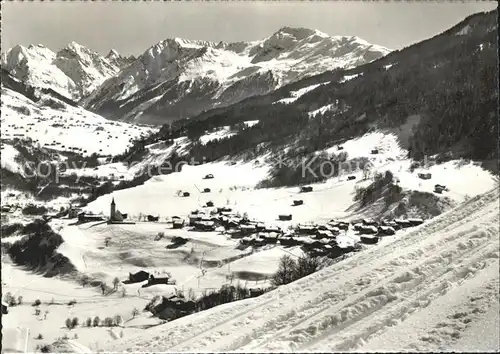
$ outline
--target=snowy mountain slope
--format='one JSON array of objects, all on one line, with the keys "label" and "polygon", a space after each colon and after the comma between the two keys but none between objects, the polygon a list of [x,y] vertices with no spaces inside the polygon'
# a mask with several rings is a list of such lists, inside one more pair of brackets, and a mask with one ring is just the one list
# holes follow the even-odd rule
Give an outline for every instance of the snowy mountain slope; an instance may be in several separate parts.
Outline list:
[{"label": "snowy mountain slope", "polygon": [[388,49],[368,43],[356,37],[329,36],[318,31],[300,28],[284,27],[269,37],[261,41],[233,43],[196,41],[176,38],[165,40],[151,47],[132,64],[116,76],[102,85],[102,87],[84,100],[85,106],[106,116],[120,119],[162,123],[191,116],[214,106],[228,105],[250,96],[267,93],[285,84],[335,68],[349,68],[369,62],[389,53]]},{"label": "snowy mountain slope", "polygon": [[94,91],[102,82],[118,73],[120,66],[108,59],[72,41],[64,48],[56,53],[41,45],[31,45],[27,47],[17,45],[2,56],[1,66],[12,75],[27,84],[40,88],[50,88],[62,95],[76,101]]},{"label": "snowy mountain slope", "polygon": [[74,107],[45,95],[39,102],[35,102],[17,92],[6,88],[2,88],[1,103],[2,107],[1,118],[2,123],[1,128],[2,138],[7,140],[20,139],[30,139],[36,144],[55,151],[67,151],[78,152],[86,156],[96,153],[103,155],[115,155],[121,153],[130,145],[132,140],[152,133],[154,129],[118,122],[111,122],[98,115],[85,110],[81,107]]},{"label": "snowy mountain slope", "polygon": [[[278,351],[282,352],[301,351],[344,351],[377,349],[388,350],[447,350],[462,335],[467,333],[481,317],[481,312],[487,312],[498,300],[499,232],[499,194],[497,185],[493,190],[477,197],[417,228],[390,244],[376,246],[320,271],[257,298],[235,302],[182,318],[146,331],[137,336],[109,343],[105,350],[117,351],[136,350],[173,351]],[[415,333],[403,330],[408,323],[420,323]],[[381,341],[386,332],[390,342]]]}]

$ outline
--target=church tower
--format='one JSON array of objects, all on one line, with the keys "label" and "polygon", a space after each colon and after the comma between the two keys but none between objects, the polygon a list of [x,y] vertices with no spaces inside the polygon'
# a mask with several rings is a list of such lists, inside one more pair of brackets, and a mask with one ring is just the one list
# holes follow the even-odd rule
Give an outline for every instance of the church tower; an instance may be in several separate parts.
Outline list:
[{"label": "church tower", "polygon": [[110,219],[111,221],[115,220],[116,212],[116,205],[114,200],[114,196],[113,198],[110,206]]}]

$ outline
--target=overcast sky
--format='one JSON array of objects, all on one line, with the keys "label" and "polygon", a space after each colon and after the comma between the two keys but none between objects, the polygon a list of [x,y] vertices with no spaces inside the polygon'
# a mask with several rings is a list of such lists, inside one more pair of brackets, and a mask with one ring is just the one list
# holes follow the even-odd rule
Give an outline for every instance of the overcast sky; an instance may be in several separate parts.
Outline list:
[{"label": "overcast sky", "polygon": [[497,2],[472,1],[468,2],[403,2],[393,3],[371,2],[269,2],[189,2],[175,3],[153,2],[37,2],[2,2],[2,52],[16,45],[42,44],[56,51],[73,41],[106,55],[112,48],[125,55],[142,53],[149,47],[162,40],[171,37],[217,41],[244,41],[261,39],[269,36],[283,26],[314,28],[331,35],[344,35],[361,37],[371,43],[397,49],[430,37],[449,28],[471,14],[494,9]]}]

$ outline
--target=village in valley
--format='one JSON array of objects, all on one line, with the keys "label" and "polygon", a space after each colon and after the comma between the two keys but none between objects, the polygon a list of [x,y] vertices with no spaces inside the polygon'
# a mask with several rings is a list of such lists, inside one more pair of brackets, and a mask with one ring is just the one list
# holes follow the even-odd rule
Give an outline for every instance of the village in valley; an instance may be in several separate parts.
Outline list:
[{"label": "village in valley", "polygon": [[[314,270],[325,267],[372,248],[386,246],[425,222],[432,215],[415,212],[408,217],[391,217],[395,212],[383,207],[370,206],[362,209],[355,197],[357,189],[383,179],[379,172],[386,171],[392,183],[405,187],[409,185],[428,191],[444,201],[443,207],[451,208],[451,200],[462,200],[467,197],[455,192],[466,181],[446,179],[447,169],[451,169],[465,177],[481,172],[480,167],[468,163],[460,167],[454,163],[432,163],[424,168],[408,169],[412,162],[404,157],[394,135],[375,133],[347,143],[342,148],[352,155],[363,154],[371,159],[370,170],[354,170],[322,183],[270,190],[254,188],[255,183],[266,176],[269,166],[256,161],[234,163],[225,161],[184,167],[181,171],[153,177],[143,185],[135,188],[119,190],[101,197],[83,207],[53,205],[42,217],[65,240],[56,251],[71,263],[70,271],[61,270],[61,276],[31,282],[20,267],[4,262],[2,282],[10,305],[9,312],[16,313],[16,321],[34,331],[47,341],[60,341],[72,336],[92,350],[99,350],[100,346],[115,338],[129,337],[145,329],[228,302],[260,296],[276,288],[273,281],[284,258],[315,260]],[[13,203],[4,204],[4,215],[12,217],[36,205],[13,208]],[[2,244],[19,240],[22,236],[2,237]],[[58,322],[56,327],[48,328],[44,322]],[[34,351],[40,339],[29,342]],[[446,181],[447,187],[433,181]],[[11,199],[22,197],[16,193]],[[32,316],[38,319],[33,325]]]},{"label": "village in valley", "polygon": [[489,351],[498,337],[499,183],[495,125],[497,102],[497,10],[470,15],[441,33],[394,51],[352,35],[330,35],[311,28],[282,26],[258,40],[229,42],[168,37],[155,44],[137,43],[143,54],[121,55],[114,49],[105,55],[72,41],[54,51],[42,44],[16,45],[1,55],[1,211],[2,352],[71,353],[130,352],[234,352],[463,351],[472,342],[475,351]]}]

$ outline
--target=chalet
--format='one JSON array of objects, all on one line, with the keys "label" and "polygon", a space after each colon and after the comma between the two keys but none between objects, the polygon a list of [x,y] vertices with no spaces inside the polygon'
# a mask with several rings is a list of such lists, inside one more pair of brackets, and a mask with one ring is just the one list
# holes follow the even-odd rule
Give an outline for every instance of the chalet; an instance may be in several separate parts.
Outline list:
[{"label": "chalet", "polygon": [[317,227],[313,225],[298,225],[296,229],[297,233],[305,235],[312,235],[316,234],[317,230]]},{"label": "chalet", "polygon": [[103,216],[99,215],[92,214],[83,212],[82,211],[79,215],[78,213],[78,220],[80,223],[96,221],[103,221]]},{"label": "chalet", "polygon": [[188,216],[189,220],[189,225],[191,226],[195,226],[197,222],[201,221],[201,216],[200,216],[196,214],[192,214]]},{"label": "chalet", "polygon": [[265,231],[271,233],[281,233],[281,231],[282,231],[280,227],[276,226],[267,226],[266,228],[265,226]]},{"label": "chalet", "polygon": [[213,174],[208,174],[203,178],[206,179],[213,179],[214,178]]},{"label": "chalet", "polygon": [[360,239],[361,242],[365,244],[374,244],[378,243],[379,239],[379,237],[377,236],[361,236]]},{"label": "chalet", "polygon": [[190,193],[188,192],[183,192],[182,195],[184,197],[189,197],[190,195]]},{"label": "chalet", "polygon": [[312,186],[303,186],[301,187],[300,188],[300,192],[303,193],[312,192],[313,188]]},{"label": "chalet", "polygon": [[304,204],[303,200],[293,200],[293,205],[296,206],[302,205]]},{"label": "chalet", "polygon": [[335,236],[331,231],[327,230],[317,230],[316,233],[316,237],[319,238],[323,239],[326,238],[334,238]]},{"label": "chalet", "polygon": [[232,212],[232,209],[228,207],[218,207],[217,210],[218,213],[225,213],[223,212],[227,213]]},{"label": "chalet", "polygon": [[326,249],[323,247],[319,248],[314,248],[309,251],[310,256],[315,257],[319,257],[326,256],[328,253],[327,249]]},{"label": "chalet", "polygon": [[401,228],[407,228],[412,226],[412,224],[407,220],[399,219],[395,219],[394,222],[398,224]]},{"label": "chalet", "polygon": [[147,220],[151,222],[155,222],[159,221],[159,216],[155,216],[157,217],[151,215],[147,215]]},{"label": "chalet", "polygon": [[213,221],[207,220],[199,220],[201,221],[197,221],[194,225],[196,230],[203,231],[214,231],[215,229],[215,224]]},{"label": "chalet", "polygon": [[142,270],[134,274],[130,273],[129,274],[129,282],[131,283],[135,283],[145,281],[149,279],[150,275],[148,272]]},{"label": "chalet", "polygon": [[210,188],[204,188],[203,193],[210,193],[211,192]]},{"label": "chalet", "polygon": [[279,235],[275,233],[271,233],[267,234],[264,234],[260,237],[264,239],[266,244],[276,244],[278,240]]},{"label": "chalet", "polygon": [[215,204],[211,201],[207,201],[209,202],[206,202],[206,207],[213,207],[214,205]]},{"label": "chalet", "polygon": [[288,221],[292,220],[292,215],[290,214],[288,215],[279,215],[279,220],[284,221]]},{"label": "chalet", "polygon": [[321,249],[324,245],[323,243],[318,240],[314,240],[306,239],[308,240],[303,240],[303,244],[302,248],[307,251],[308,250],[312,250],[316,248],[320,248]]},{"label": "chalet", "polygon": [[328,258],[336,258],[341,256],[345,253],[343,248],[342,248],[337,245],[326,245],[325,248],[327,250],[328,254],[327,253]]},{"label": "chalet", "polygon": [[162,302],[153,308],[152,312],[161,319],[170,321],[190,314],[194,312],[196,305],[194,301],[188,300],[181,296],[173,295],[169,297],[163,297]]},{"label": "chalet", "polygon": [[141,287],[146,287],[154,285],[162,284],[169,285],[175,285],[175,280],[172,280],[167,277],[163,277],[155,278],[151,273],[147,283],[148,284],[145,284]]},{"label": "chalet", "polygon": [[412,218],[408,219],[408,221],[411,225],[412,226],[416,226],[420,225],[424,223],[424,220],[420,218]]},{"label": "chalet", "polygon": [[288,246],[295,246],[299,244],[300,243],[296,238],[292,237],[279,237],[279,239],[278,239],[281,245]]},{"label": "chalet", "polygon": [[362,224],[366,226],[378,226],[378,224],[375,220],[371,219],[362,219]]},{"label": "chalet", "polygon": [[418,173],[418,176],[420,179],[427,180],[431,179],[432,176],[431,173]]},{"label": "chalet", "polygon": [[338,229],[341,230],[347,231],[349,228],[349,223],[347,222],[339,222],[337,226]]},{"label": "chalet", "polygon": [[434,188],[434,192],[440,194],[442,194],[443,191],[448,191],[448,188],[446,186],[442,185],[436,184]]},{"label": "chalet", "polygon": [[256,297],[261,295],[264,294],[265,291],[263,289],[259,288],[253,288],[249,289],[250,293],[250,297]]},{"label": "chalet", "polygon": [[382,235],[386,236],[393,235],[395,234],[395,230],[393,227],[389,226],[379,226],[378,229],[378,235]]},{"label": "chalet", "polygon": [[240,241],[241,244],[245,245],[249,245],[253,243],[254,239],[253,237],[245,236],[247,237],[243,237]]},{"label": "chalet", "polygon": [[360,231],[363,226],[363,224],[361,223],[358,223],[354,224],[354,230],[356,231]]},{"label": "chalet", "polygon": [[354,176],[348,176],[347,179],[348,181],[356,179],[356,177]]},{"label": "chalet", "polygon": [[334,235],[334,236],[339,234],[340,232],[340,231],[339,227],[333,226],[328,224],[326,225],[320,225],[322,226],[318,227],[318,230],[324,231],[328,231]]},{"label": "chalet", "polygon": [[265,231],[266,229],[266,227],[264,223],[260,222],[259,222],[255,224],[256,231],[260,232],[261,231]]},{"label": "chalet", "polygon": [[254,246],[259,247],[264,246],[266,243],[266,239],[263,238],[259,236],[260,237],[257,237],[254,241]]},{"label": "chalet", "polygon": [[381,226],[391,227],[395,230],[397,230],[401,229],[400,225],[393,221],[390,221],[384,220],[381,222]]},{"label": "chalet", "polygon": [[367,226],[363,225],[358,229],[360,235],[361,234],[377,234],[378,232],[378,231],[377,227],[373,226]]},{"label": "chalet", "polygon": [[239,233],[242,235],[248,235],[253,233],[257,231],[256,229],[256,225],[244,225],[244,224],[239,226]]},{"label": "chalet", "polygon": [[377,149],[372,149],[371,152],[371,154],[378,154],[379,152],[379,150]]},{"label": "chalet", "polygon": [[177,218],[176,218],[172,220],[172,224],[174,229],[179,229],[183,228],[185,223],[183,219]]}]

